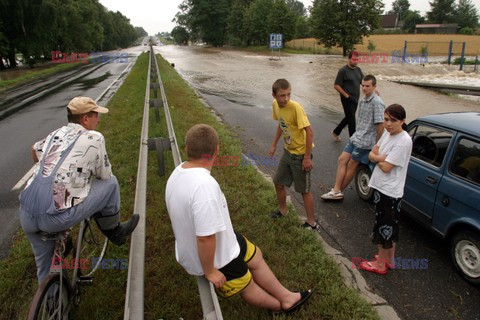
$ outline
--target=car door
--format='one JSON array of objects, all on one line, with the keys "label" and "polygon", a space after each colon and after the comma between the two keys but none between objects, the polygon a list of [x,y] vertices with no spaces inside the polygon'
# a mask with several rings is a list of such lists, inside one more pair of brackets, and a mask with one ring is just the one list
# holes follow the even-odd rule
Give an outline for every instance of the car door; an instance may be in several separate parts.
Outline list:
[{"label": "car door", "polygon": [[431,225],[438,188],[441,180],[444,168],[444,160],[454,133],[443,128],[420,122],[414,122],[409,127],[408,133],[412,138],[413,144],[412,149],[412,153],[408,169],[402,207],[406,210],[418,220],[424,224]]},{"label": "car door", "polygon": [[474,226],[480,229],[480,139],[476,139],[471,137],[459,134],[456,140],[452,156],[448,161],[448,166],[439,185],[434,211],[433,222],[433,228],[445,235],[448,227],[453,223],[461,221]]}]

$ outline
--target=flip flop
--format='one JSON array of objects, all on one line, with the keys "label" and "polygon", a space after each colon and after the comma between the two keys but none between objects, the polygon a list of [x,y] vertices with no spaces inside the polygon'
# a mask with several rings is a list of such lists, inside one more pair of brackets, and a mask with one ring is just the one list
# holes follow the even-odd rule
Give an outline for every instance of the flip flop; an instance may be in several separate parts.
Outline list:
[{"label": "flip flop", "polygon": [[387,274],[388,270],[388,267],[387,267],[383,270],[381,270],[377,267],[373,266],[370,261],[365,261],[360,264],[360,267],[366,271],[376,273],[382,275],[383,275]]},{"label": "flip flop", "polygon": [[307,291],[300,292],[301,297],[299,301],[291,307],[287,309],[283,310],[283,313],[288,314],[290,314],[294,312],[299,310],[299,309],[311,296],[314,293],[315,289],[311,289]]}]

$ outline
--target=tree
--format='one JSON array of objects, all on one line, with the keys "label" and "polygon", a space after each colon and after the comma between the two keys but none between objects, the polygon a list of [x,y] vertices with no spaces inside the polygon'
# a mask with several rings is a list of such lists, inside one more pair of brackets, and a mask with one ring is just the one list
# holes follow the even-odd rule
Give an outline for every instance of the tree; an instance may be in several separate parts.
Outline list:
[{"label": "tree", "polygon": [[234,44],[239,44],[246,45],[248,41],[247,27],[246,22],[246,16],[248,7],[250,3],[250,0],[235,0],[232,4],[229,16],[227,20],[227,31],[230,37]]},{"label": "tree", "polygon": [[184,27],[180,26],[175,26],[172,30],[170,34],[173,38],[176,43],[179,44],[187,44],[189,39],[189,34],[188,32]]},{"label": "tree", "polygon": [[269,14],[270,10],[273,5],[273,0],[254,0],[246,11],[245,20],[246,32],[248,36],[248,44],[266,44],[268,40],[269,30],[268,20],[266,18]]},{"label": "tree", "polygon": [[458,25],[460,29],[467,28],[474,28],[478,26],[479,22],[479,17],[478,12],[471,0],[459,0],[457,8],[455,20]]},{"label": "tree", "polygon": [[455,0],[432,0],[434,1],[429,3],[431,7],[431,11],[427,12],[427,18],[429,22],[442,24],[445,23],[450,23],[455,22],[456,9],[455,4]]},{"label": "tree", "polygon": [[[296,17],[294,13],[288,8],[284,0],[274,0],[273,5],[270,10],[267,18],[268,22],[267,28],[269,33],[279,33],[283,34],[283,42],[293,39],[294,34],[295,30],[295,23]],[[267,42],[269,38],[265,37],[264,41]]]},{"label": "tree", "polygon": [[410,5],[409,0],[395,0],[392,4],[392,11],[391,9],[390,13],[395,13],[397,16],[399,20],[404,20],[405,16],[405,15],[409,9]]},{"label": "tree", "polygon": [[420,15],[419,11],[413,11],[409,10],[405,13],[403,29],[410,33],[414,33],[417,24],[421,24],[425,22],[425,18]]},{"label": "tree", "polygon": [[285,2],[289,9],[297,15],[300,16],[305,16],[306,14],[306,10],[303,3],[297,0],[285,0]]},{"label": "tree", "polygon": [[379,0],[357,0],[353,1],[349,0],[314,0],[311,10],[311,17],[310,21],[313,35],[328,48],[335,46],[342,47],[344,56],[357,44],[362,42],[363,37],[371,34],[373,30],[377,29],[379,26],[380,15],[383,11],[384,4]]},{"label": "tree", "polygon": [[295,33],[294,37],[295,39],[302,38],[309,38],[310,36],[310,30],[307,18],[304,16],[297,16],[295,23]]}]

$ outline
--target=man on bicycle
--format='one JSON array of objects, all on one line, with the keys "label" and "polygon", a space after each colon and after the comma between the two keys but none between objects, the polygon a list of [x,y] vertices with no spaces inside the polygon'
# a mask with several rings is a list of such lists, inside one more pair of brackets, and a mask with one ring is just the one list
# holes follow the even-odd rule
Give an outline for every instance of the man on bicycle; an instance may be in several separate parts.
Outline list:
[{"label": "man on bicycle", "polygon": [[120,223],[120,195],[118,181],[112,173],[105,146],[104,136],[95,130],[99,122],[100,113],[107,113],[108,109],[97,105],[95,101],[87,97],[75,97],[67,105],[68,124],[52,132],[44,139],[35,143],[32,148],[32,155],[36,165],[35,172],[20,195],[20,222],[32,246],[37,267],[37,276],[39,283],[49,274],[55,242],[42,240],[39,232],[59,232],[70,228],[89,217],[93,217],[102,231],[114,244],[119,245],[124,243],[128,235],[132,233],[138,223],[139,215],[135,214],[126,222]]}]

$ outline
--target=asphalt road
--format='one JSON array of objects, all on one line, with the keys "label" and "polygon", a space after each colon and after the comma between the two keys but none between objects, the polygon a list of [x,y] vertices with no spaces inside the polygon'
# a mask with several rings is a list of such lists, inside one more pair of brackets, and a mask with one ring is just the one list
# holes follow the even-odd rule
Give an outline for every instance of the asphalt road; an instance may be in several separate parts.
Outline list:
[{"label": "asphalt road", "polygon": [[[428,269],[400,269],[394,270],[383,276],[361,271],[372,291],[385,298],[402,319],[480,319],[480,289],[471,285],[462,279],[454,270],[450,259],[447,245],[404,215],[401,222],[397,256],[406,259],[428,259]],[[263,86],[260,81],[249,87],[248,80],[249,74],[232,72],[232,69],[247,70],[252,66],[242,64],[240,58],[221,63],[221,57],[216,55],[212,66],[200,67],[202,58],[188,51],[177,50],[173,52],[167,48],[157,48],[161,52],[166,53],[167,61],[174,62],[181,75],[203,96],[206,101],[216,112],[238,135],[243,142],[245,153],[261,156],[265,156],[271,143],[277,124],[272,120],[269,104],[272,100],[269,89],[264,91],[264,97],[260,98],[255,86]],[[306,109],[315,134],[314,163],[312,182],[314,193],[316,218],[322,228],[320,232],[324,239],[348,258],[359,257],[371,259],[376,252],[376,247],[369,241],[374,219],[373,207],[359,198],[352,186],[346,190],[344,200],[338,203],[322,201],[319,196],[329,189],[334,182],[337,158],[343,149],[348,138],[346,132],[342,133],[343,143],[334,142],[331,136],[331,131],[339,121],[342,114],[323,107],[314,107],[300,95],[295,94],[302,90],[296,82],[292,82],[294,87],[292,98],[306,104]],[[265,66],[256,65],[259,74],[273,82],[279,75],[278,70],[270,71],[272,62],[268,61],[268,57],[263,57]],[[303,212],[303,204],[300,196],[294,192],[290,192],[299,209]],[[238,95],[233,95],[231,91],[221,89],[230,87],[224,82],[230,82],[238,86]],[[275,167],[260,167],[266,173],[273,174]],[[206,80],[217,85],[215,90],[205,84]],[[285,63],[280,63],[277,69],[288,68]],[[290,78],[289,70],[284,70],[284,77]],[[279,144],[276,151],[279,156],[282,149]],[[181,55],[188,55],[188,59]],[[228,78],[223,77],[228,73]]]},{"label": "asphalt road", "polygon": [[66,123],[66,112],[65,108],[71,98],[82,95],[91,97],[95,99],[123,73],[122,77],[107,91],[99,101],[99,105],[105,105],[114,93],[130,69],[139,54],[148,47],[141,46],[127,49],[129,53],[128,62],[124,63],[114,62],[84,67],[71,71],[53,76],[47,79],[11,90],[0,94],[0,111],[20,105],[30,97],[46,90],[51,91],[38,96],[18,111],[0,120],[0,175],[0,258],[5,256],[10,240],[19,227],[18,214],[18,200],[19,190],[11,190],[32,167],[31,150],[32,144],[41,139],[55,129]]}]

